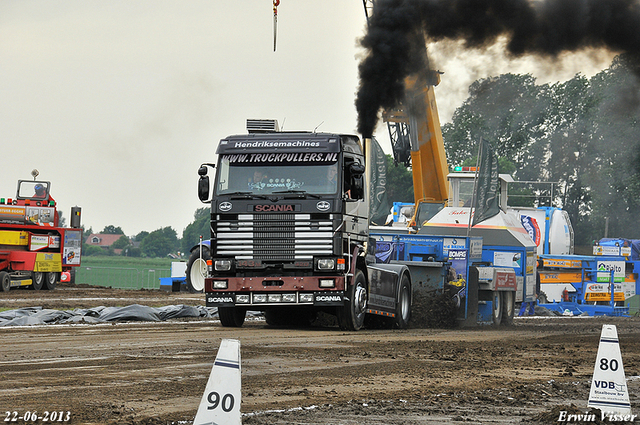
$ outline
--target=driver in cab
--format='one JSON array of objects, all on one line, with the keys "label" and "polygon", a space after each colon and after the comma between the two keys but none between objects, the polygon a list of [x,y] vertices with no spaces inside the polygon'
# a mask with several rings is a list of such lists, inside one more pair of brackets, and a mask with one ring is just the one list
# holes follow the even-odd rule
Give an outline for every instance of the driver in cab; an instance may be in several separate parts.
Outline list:
[{"label": "driver in cab", "polygon": [[249,179],[248,185],[249,189],[257,189],[259,190],[264,188],[266,184],[268,178],[266,174],[263,170],[257,169],[253,172],[253,177]]}]

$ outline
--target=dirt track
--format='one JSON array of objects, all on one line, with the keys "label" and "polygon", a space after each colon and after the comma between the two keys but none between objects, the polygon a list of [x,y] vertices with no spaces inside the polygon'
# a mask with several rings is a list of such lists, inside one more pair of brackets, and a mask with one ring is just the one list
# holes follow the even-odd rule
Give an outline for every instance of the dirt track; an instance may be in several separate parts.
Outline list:
[{"label": "dirt track", "polygon": [[[241,329],[222,328],[217,320],[185,319],[156,323],[127,323],[88,325],[53,325],[22,327],[0,327],[0,403],[1,413],[17,411],[21,415],[28,411],[70,411],[73,424],[164,424],[193,419],[221,338],[239,338],[242,346],[243,424],[411,424],[461,422],[472,424],[509,423],[557,423],[559,410],[585,411],[601,328],[604,323],[617,325],[633,411],[640,414],[640,318],[521,318],[508,328],[378,330],[350,333],[331,327],[303,329],[271,329],[262,321],[250,321]],[[51,292],[18,290],[0,294],[0,308],[42,307],[68,309],[79,307],[142,305],[157,306],[176,304],[203,305],[203,295],[195,294],[80,288],[68,286]]]}]

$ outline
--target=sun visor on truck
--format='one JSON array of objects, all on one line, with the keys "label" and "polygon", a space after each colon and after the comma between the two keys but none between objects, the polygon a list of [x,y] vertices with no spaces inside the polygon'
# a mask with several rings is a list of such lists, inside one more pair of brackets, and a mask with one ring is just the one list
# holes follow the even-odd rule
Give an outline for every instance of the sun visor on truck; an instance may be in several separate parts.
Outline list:
[{"label": "sun visor on truck", "polygon": [[253,134],[238,136],[231,136],[221,140],[218,145],[216,153],[220,155],[225,154],[237,154],[250,152],[251,154],[270,153],[289,153],[338,152],[342,151],[363,152],[359,140],[356,136],[348,136],[324,133],[275,133],[273,134]]}]

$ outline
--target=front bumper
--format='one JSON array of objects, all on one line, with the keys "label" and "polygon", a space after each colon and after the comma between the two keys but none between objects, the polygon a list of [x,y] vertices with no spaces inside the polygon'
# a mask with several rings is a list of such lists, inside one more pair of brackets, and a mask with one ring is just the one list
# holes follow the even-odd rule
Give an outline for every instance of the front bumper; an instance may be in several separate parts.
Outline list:
[{"label": "front bumper", "polygon": [[239,293],[227,292],[222,292],[206,293],[206,307],[244,307],[259,310],[266,307],[281,306],[312,306],[319,307],[340,306],[344,305],[344,291],[316,291],[312,292],[307,291],[303,292],[243,292]]},{"label": "front bumper", "polygon": [[[279,305],[307,305],[322,306],[343,305],[344,301],[345,278],[342,274],[338,276],[317,276],[295,277],[291,276],[271,277],[247,277],[209,278],[205,279],[206,305],[211,307],[224,306],[240,306],[255,307]],[[214,289],[213,281],[226,281],[226,289]],[[321,281],[333,280],[333,287],[321,287]]]}]

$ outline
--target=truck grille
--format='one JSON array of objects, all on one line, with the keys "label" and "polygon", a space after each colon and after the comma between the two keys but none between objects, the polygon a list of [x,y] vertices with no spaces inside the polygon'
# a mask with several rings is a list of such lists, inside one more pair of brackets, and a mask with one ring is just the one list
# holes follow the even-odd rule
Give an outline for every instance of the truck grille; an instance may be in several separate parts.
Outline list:
[{"label": "truck grille", "polygon": [[224,256],[233,256],[238,259],[283,260],[310,259],[315,255],[329,255],[333,254],[332,243],[333,228],[330,215],[320,219],[312,219],[310,214],[239,214],[236,220],[221,220],[213,223],[214,236],[217,248],[217,255]]}]

